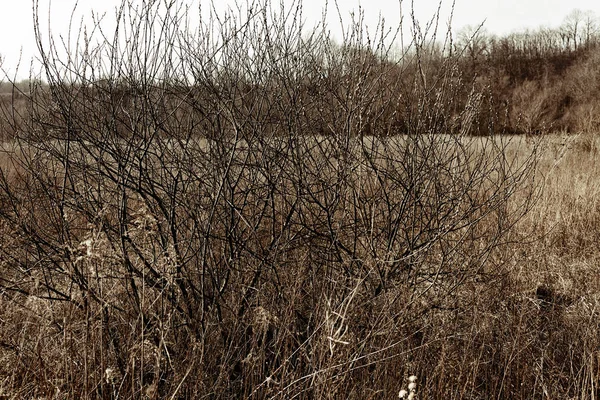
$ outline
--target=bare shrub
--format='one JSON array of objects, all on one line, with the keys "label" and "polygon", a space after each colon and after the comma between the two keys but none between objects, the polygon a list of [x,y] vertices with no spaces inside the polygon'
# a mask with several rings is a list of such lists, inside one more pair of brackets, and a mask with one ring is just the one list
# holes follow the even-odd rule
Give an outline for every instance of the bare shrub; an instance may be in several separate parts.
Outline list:
[{"label": "bare shrub", "polygon": [[501,279],[504,246],[514,225],[529,209],[535,193],[535,152],[512,152],[510,140],[473,127],[485,103],[476,89],[462,104],[458,95],[464,88],[455,58],[435,49],[427,32],[416,30],[413,40],[399,60],[391,58],[392,34],[379,25],[377,35],[368,34],[358,17],[340,45],[333,42],[324,25],[308,32],[301,24],[302,5],[279,11],[268,2],[242,5],[234,13],[203,20],[197,31],[188,30],[184,8],[150,0],[137,9],[123,2],[114,38],[103,36],[98,45],[81,28],[78,45],[66,60],[55,42],[37,33],[47,85],[31,85],[25,119],[7,119],[16,132],[0,182],[2,228],[14,243],[1,249],[3,301],[18,307],[11,326],[25,328],[31,319],[37,321],[39,332],[20,331],[24,338],[37,337],[36,346],[19,346],[11,387],[20,388],[26,380],[36,383],[29,396],[67,393],[86,398],[186,397],[243,398],[364,398],[375,393],[397,394],[403,376],[414,373],[425,380],[420,390],[443,392],[457,383],[451,376],[428,368],[440,347],[450,349],[448,338],[472,327],[472,321],[458,317],[474,305],[483,287]]}]

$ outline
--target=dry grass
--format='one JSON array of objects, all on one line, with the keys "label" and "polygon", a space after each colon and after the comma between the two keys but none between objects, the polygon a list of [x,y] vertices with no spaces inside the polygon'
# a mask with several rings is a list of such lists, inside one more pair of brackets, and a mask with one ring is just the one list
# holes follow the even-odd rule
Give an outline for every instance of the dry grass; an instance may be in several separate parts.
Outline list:
[{"label": "dry grass", "polygon": [[[457,58],[429,52],[428,40],[417,34],[405,59],[393,61],[383,36],[378,45],[366,36],[359,22],[341,45],[333,44],[324,27],[307,36],[301,25],[301,7],[292,12],[273,12],[270,2],[221,20],[218,38],[209,24],[190,36],[183,7],[162,18],[166,2],[150,1],[140,10],[123,2],[118,41],[125,50],[98,37],[100,52],[82,48],[61,62],[55,40],[41,46],[48,85],[34,84],[19,104],[0,103],[9,137],[0,161],[0,392],[5,398],[100,399],[213,398],[339,399],[396,398],[402,388],[418,399],[598,398],[598,279],[593,271],[598,258],[597,145],[594,136],[529,138],[493,135],[500,117],[488,109],[492,101],[462,79]],[[406,377],[419,377],[408,388]],[[155,34],[135,35],[144,28]]]},{"label": "dry grass", "polygon": [[[78,308],[80,291],[62,288],[73,296],[69,303],[45,300],[43,291],[35,293],[40,276],[32,275],[29,295],[5,292],[1,304],[2,330],[0,334],[3,392],[9,398],[37,397],[56,398],[160,398],[167,395],[224,397],[240,392],[251,398],[393,398],[403,386],[406,375],[419,375],[417,398],[558,398],[596,398],[598,381],[597,322],[600,311],[600,280],[595,270],[600,254],[596,251],[599,234],[597,199],[597,140],[591,136],[563,137],[557,135],[540,138],[544,150],[538,166],[544,183],[536,203],[509,238],[513,241],[489,258],[487,268],[499,268],[483,285],[473,281],[460,289],[443,308],[429,307],[425,296],[417,302],[404,294],[402,285],[373,298],[359,281],[314,267],[314,253],[296,253],[296,259],[280,260],[278,275],[279,288],[263,286],[253,305],[238,319],[224,308],[220,328],[201,341],[185,341],[187,349],[181,348],[171,309],[157,306],[163,292],[139,282],[144,294],[141,303],[154,322],[142,321],[147,317],[132,309],[128,318],[111,322],[103,319],[104,306]],[[128,290],[122,279],[118,255],[101,232],[89,231],[79,247],[76,263],[85,271],[96,295],[112,306],[127,307]],[[143,208],[138,210],[131,236],[151,247],[156,222]],[[527,155],[533,143],[522,138],[508,143],[507,153]],[[167,255],[147,254],[165,277],[174,266]],[[11,226],[3,226],[6,248],[16,248],[19,239],[11,236]],[[225,302],[226,307],[236,311],[245,299],[235,295]],[[114,351],[127,352],[123,377]],[[114,328],[128,342],[112,343],[109,338]]]}]

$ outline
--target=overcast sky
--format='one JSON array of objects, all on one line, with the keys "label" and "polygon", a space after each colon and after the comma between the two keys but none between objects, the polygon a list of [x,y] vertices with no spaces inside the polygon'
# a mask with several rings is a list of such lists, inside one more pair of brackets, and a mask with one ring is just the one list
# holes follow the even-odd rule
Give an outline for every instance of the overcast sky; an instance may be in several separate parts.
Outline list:
[{"label": "overcast sky", "polygon": [[[456,0],[452,26],[454,31],[466,25],[477,25],[485,21],[485,26],[488,32],[502,34],[517,30],[542,26],[557,27],[569,13],[575,9],[594,12],[596,16],[600,16],[600,2],[596,0]],[[3,59],[3,68],[12,72],[21,55],[20,77],[28,76],[30,62],[37,54],[33,36],[32,0],[0,0],[2,19],[0,23],[0,53]],[[41,23],[45,25],[50,17],[52,34],[56,36],[67,33],[70,18],[76,3],[75,21],[78,25],[83,15],[85,23],[91,23],[90,15],[92,10],[106,14],[106,19],[111,19],[117,6],[122,0],[39,0]],[[375,26],[379,16],[384,17],[388,26],[398,25],[401,13],[398,0],[338,0],[342,15],[349,15],[350,11],[362,4],[368,26]],[[439,4],[439,0],[414,0],[416,16],[423,24],[434,13]],[[309,25],[319,20],[325,4],[325,0],[304,0],[304,15]],[[442,22],[446,23],[449,17],[452,1],[442,0]],[[411,0],[402,0],[405,16],[410,6]],[[329,12],[331,25],[338,25],[337,18]],[[287,4],[293,0],[282,0]],[[333,4],[329,4],[330,12],[333,8]],[[199,0],[186,0],[195,3]]]}]

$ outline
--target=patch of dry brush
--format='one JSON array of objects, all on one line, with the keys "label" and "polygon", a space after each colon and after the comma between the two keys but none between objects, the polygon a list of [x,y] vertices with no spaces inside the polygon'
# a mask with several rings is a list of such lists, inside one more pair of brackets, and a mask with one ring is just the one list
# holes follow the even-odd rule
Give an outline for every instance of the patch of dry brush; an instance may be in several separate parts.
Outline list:
[{"label": "patch of dry brush", "polygon": [[[0,175],[1,283],[0,319],[0,387],[9,398],[395,398],[408,375],[419,398],[469,398],[586,396],[597,387],[593,321],[595,288],[587,297],[563,287],[525,260],[533,252],[548,259],[559,254],[547,250],[560,239],[556,226],[538,217],[555,205],[547,200],[556,166],[548,169],[543,193],[537,179],[540,145],[515,138],[471,135],[486,99],[475,91],[461,104],[456,95],[463,87],[453,57],[430,61],[427,40],[417,36],[401,60],[392,60],[384,41],[373,43],[358,24],[343,45],[334,45],[323,28],[306,36],[297,13],[272,14],[268,3],[248,11],[244,20],[226,19],[215,38],[214,26],[202,26],[198,37],[181,28],[181,11],[150,1],[142,12],[168,16],[155,37],[127,36],[130,48],[100,47],[109,53],[75,53],[67,65],[59,61],[57,49],[42,42],[48,85],[31,85],[24,110],[17,118],[7,109],[3,116],[15,135],[5,143]],[[151,17],[119,21],[150,30]],[[186,47],[161,47],[159,43],[180,43]]]}]

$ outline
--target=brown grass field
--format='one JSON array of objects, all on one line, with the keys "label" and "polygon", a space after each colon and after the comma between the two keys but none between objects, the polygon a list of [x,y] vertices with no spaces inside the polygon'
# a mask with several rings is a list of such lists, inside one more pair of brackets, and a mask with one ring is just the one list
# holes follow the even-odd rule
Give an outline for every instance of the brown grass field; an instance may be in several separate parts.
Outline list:
[{"label": "brown grass field", "polygon": [[[225,397],[244,392],[248,398],[341,398],[394,398],[408,384],[407,377],[416,374],[419,398],[487,398],[491,392],[499,398],[564,398],[595,399],[599,382],[598,317],[600,310],[600,279],[595,270],[598,259],[598,141],[593,135],[550,135],[539,138],[504,138],[506,154],[525,158],[535,146],[539,152],[535,201],[501,246],[486,258],[485,274],[474,280],[469,280],[442,303],[434,305],[424,292],[404,293],[400,284],[372,298],[360,282],[337,271],[321,271],[311,268],[309,260],[316,255],[301,249],[287,253],[299,258],[279,261],[278,288],[263,286],[263,292],[229,335],[240,335],[230,343],[196,338],[187,349],[178,348],[178,328],[168,318],[178,319],[169,306],[159,306],[166,289],[148,286],[143,279],[138,282],[145,314],[132,310],[106,312],[111,307],[127,307],[131,289],[124,278],[129,274],[119,266],[119,250],[113,247],[110,237],[92,226],[79,231],[82,238],[74,265],[79,265],[99,303],[86,305],[86,291],[71,287],[76,280],[69,278],[53,287],[70,298],[59,301],[49,299],[42,279],[57,279],[70,274],[66,267],[50,273],[51,278],[31,272],[27,281],[18,282],[4,275],[5,294],[0,302],[0,355],[2,363],[0,389],[5,398],[162,398],[168,393],[188,398]],[[134,230],[129,234],[140,243],[155,247],[152,237],[157,221],[143,205],[134,214]],[[4,263],[11,264],[5,255],[19,257],[19,228],[2,223]],[[169,257],[147,248],[142,250],[164,277],[175,267]],[[110,337],[113,329],[122,333],[125,366],[119,366]],[[224,363],[219,357],[229,357],[232,368],[239,361],[241,370],[214,370],[203,379],[203,365]],[[291,330],[303,322],[312,325],[307,336]],[[8,162],[10,150],[3,155],[3,174],[16,167]],[[234,294],[223,306],[242,305]],[[228,324],[226,307],[220,320],[210,324]],[[29,291],[11,293],[9,283]],[[146,315],[159,320],[145,326]],[[510,200],[520,205],[519,192]],[[270,370],[269,362],[277,363],[276,370]],[[297,375],[301,370],[314,372]],[[287,293],[278,298],[277,291]]]},{"label": "brown grass field", "polygon": [[[394,32],[369,35],[359,18],[350,25],[342,43],[335,43],[325,25],[306,31],[300,2],[294,10],[278,10],[268,1],[242,5],[222,18],[212,17],[190,30],[188,10],[177,2],[147,1],[139,8],[126,1],[121,6],[113,39],[99,25],[72,31],[74,38],[47,38],[36,29],[43,79],[1,83],[0,112],[0,399],[457,399],[600,399],[600,162],[597,109],[599,36],[563,30],[487,38],[478,33],[445,39],[412,21],[413,33],[400,50],[390,41]],[[75,41],[67,58],[60,46]]]}]

